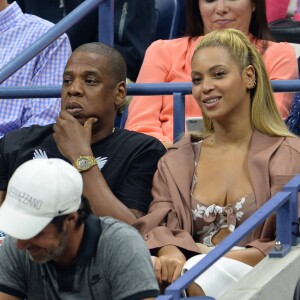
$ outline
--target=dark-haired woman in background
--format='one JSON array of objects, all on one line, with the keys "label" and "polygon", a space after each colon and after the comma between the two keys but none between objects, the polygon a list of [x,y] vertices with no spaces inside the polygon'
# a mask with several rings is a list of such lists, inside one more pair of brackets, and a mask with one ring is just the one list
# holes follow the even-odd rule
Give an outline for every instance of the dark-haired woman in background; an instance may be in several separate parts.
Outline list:
[{"label": "dark-haired woman in background", "polygon": [[[296,55],[294,49],[289,44],[272,42],[266,16],[266,7],[265,0],[211,0],[186,0],[187,18],[187,37],[171,40],[159,40],[153,43],[147,50],[137,83],[158,82],[186,82],[190,80],[191,62],[195,47],[204,35],[214,30],[233,28],[243,32],[255,46],[261,55],[266,66],[270,80],[285,80],[298,78],[298,71]],[[173,143],[173,97],[169,95],[163,96],[136,96],[130,104],[126,128],[154,136],[164,143],[167,147]],[[275,98],[277,106],[283,118],[287,118],[293,97],[293,93],[275,93]],[[185,103],[185,117],[201,116],[202,112],[192,95],[187,95]]]}]

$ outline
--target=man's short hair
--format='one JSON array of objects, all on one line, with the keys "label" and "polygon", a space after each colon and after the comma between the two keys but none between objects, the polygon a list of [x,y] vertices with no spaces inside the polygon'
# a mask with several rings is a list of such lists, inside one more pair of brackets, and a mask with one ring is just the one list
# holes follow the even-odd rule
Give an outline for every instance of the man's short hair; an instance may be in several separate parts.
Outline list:
[{"label": "man's short hair", "polygon": [[78,52],[82,52],[95,53],[103,56],[107,59],[108,63],[107,65],[108,69],[111,73],[112,78],[115,79],[115,83],[121,82],[122,81],[126,81],[127,71],[127,69],[125,61],[123,57],[120,53],[119,51],[112,47],[98,42],[92,42],[94,43],[89,43],[83,44],[77,48],[75,49],[73,53]]}]

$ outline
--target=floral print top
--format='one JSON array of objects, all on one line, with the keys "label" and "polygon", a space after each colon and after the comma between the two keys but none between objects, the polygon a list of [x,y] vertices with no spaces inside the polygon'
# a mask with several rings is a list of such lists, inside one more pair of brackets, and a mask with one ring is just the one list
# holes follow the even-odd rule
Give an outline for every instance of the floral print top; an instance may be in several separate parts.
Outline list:
[{"label": "floral print top", "polygon": [[[193,192],[197,182],[197,177],[196,173],[198,158],[195,162],[195,168],[191,190],[191,210],[193,221],[193,237],[196,243],[202,243],[209,247],[215,246],[212,242],[214,235],[218,233],[220,229],[228,228],[232,233],[236,227],[243,222],[258,209],[254,193],[253,192],[239,199],[234,203],[229,204],[223,207],[213,204],[209,206],[202,203],[193,196]],[[238,243],[237,246],[244,246],[251,242],[251,233]],[[199,146],[201,142],[193,143],[193,145],[198,153],[196,157],[200,155]]]},{"label": "floral print top", "polygon": [[[256,209],[256,203],[254,193],[250,193],[249,195],[243,197],[234,203],[226,205],[225,208],[214,204],[209,206],[207,206],[192,198],[192,214],[194,226],[194,230],[193,235],[195,241],[202,243],[209,247],[215,246],[212,242],[214,235],[219,232],[220,229],[224,228],[228,228],[232,233],[235,228],[249,217]],[[248,236],[238,243],[239,246],[244,246],[251,241],[251,236]]]}]

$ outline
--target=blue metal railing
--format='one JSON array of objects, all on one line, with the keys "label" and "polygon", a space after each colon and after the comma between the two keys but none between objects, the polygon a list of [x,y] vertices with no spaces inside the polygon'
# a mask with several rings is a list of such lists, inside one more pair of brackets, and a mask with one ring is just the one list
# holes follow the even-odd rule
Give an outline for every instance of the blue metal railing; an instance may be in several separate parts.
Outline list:
[{"label": "blue metal railing", "polygon": [[[300,188],[300,175],[298,175],[284,186],[283,192],[279,192],[235,230],[232,234],[225,239],[198,264],[182,276],[166,289],[166,295],[160,296],[156,299],[163,300],[175,300],[180,299],[180,292],[184,289],[198,276],[202,273],[212,264],[221,257],[245,236],[275,211],[277,211],[277,240],[280,241],[280,249],[271,253],[270,256],[275,257],[282,257],[289,251],[292,245],[296,245],[297,241],[298,225],[298,192]],[[156,95],[169,94],[174,96],[174,124],[180,119],[184,121],[184,95],[191,94],[192,87],[191,83],[157,83],[153,84],[127,84],[128,95]],[[0,98],[36,97],[40,98],[47,97],[60,97],[61,86],[36,86],[34,87],[0,87]],[[300,91],[300,80],[288,81],[272,81],[272,86],[275,92],[290,91],[288,92]],[[180,123],[177,133],[182,133],[184,130],[184,124]]]},{"label": "blue metal railing", "polygon": [[99,40],[104,43],[109,45],[113,45],[113,8],[114,0],[86,0],[71,12],[34,43],[24,50],[21,55],[12,60],[0,69],[0,84],[3,82],[18,70],[41,51],[44,49],[76,23],[99,5],[99,22],[101,19],[101,24],[99,23]]},{"label": "blue metal railing", "polygon": [[[127,95],[173,95],[174,99],[174,142],[178,141],[184,132],[185,130],[185,95],[191,94],[192,88],[192,84],[187,82],[183,83],[173,82],[175,83],[156,83],[134,84],[127,84]],[[0,87],[0,99],[17,98],[33,98],[37,97],[40,98],[53,97],[55,98],[60,97],[61,90],[61,86],[45,86],[23,87],[16,86],[18,87]],[[279,80],[271,82],[274,92],[291,92],[300,91],[300,80]]]},{"label": "blue metal railing", "polygon": [[[296,245],[295,235],[298,234],[298,222],[296,229],[293,219],[294,212],[298,212],[298,193],[300,186],[300,174],[299,174],[286,184],[283,192],[278,192],[267,202],[237,228],[204,258],[192,268],[178,279],[166,289],[164,296],[157,297],[158,300],[179,300],[181,292],[196,278],[200,275],[227,252],[242,239],[274,212],[276,211],[277,215],[276,219],[277,237],[278,247],[268,255],[271,257],[282,257],[290,251],[292,245]],[[205,297],[197,297],[197,299],[205,299]]]},{"label": "blue metal railing", "polygon": [[[210,252],[203,260],[166,289],[166,295],[156,298],[162,300],[175,300],[180,299],[180,293],[191,282],[219,258],[221,257],[239,241],[252,230],[276,210],[277,212],[277,239],[281,242],[280,249],[271,253],[270,256],[277,257],[282,257],[289,251],[292,245],[296,245],[297,241],[296,233],[298,232],[298,197],[298,193],[300,186],[300,174],[285,186],[283,192],[279,192],[235,230],[232,234],[222,241],[219,246]],[[24,65],[37,54],[45,48],[87,14],[99,6],[99,41],[113,46],[113,0],[86,0],[52,28],[42,37],[29,47],[19,56],[3,67],[0,71],[0,84]],[[184,131],[185,126],[184,122],[185,108],[185,104],[184,96],[191,93],[191,83],[165,83],[163,84],[127,84],[128,95],[173,95],[174,99],[174,140],[177,141]],[[61,86],[37,86],[35,87],[0,87],[0,98],[32,98],[60,97]],[[275,92],[291,92],[300,91],[300,80],[289,80],[287,81],[272,81],[272,87]]]},{"label": "blue metal railing", "polygon": [[[300,188],[300,174],[286,184],[283,192],[279,192],[235,230],[232,234],[225,239],[198,264],[182,276],[166,289],[166,295],[157,297],[160,300],[175,300],[180,299],[180,293],[185,288],[198,276],[202,273],[212,264],[221,257],[245,236],[275,211],[277,211],[277,240],[280,241],[280,249],[271,253],[270,256],[275,257],[282,257],[289,251],[292,245],[296,245],[297,241],[298,225],[298,192]],[[184,124],[184,95],[191,94],[192,87],[191,83],[155,83],[151,84],[127,84],[128,95],[156,95],[169,94],[174,96],[174,123],[181,119]],[[60,97],[61,86],[47,86],[21,87],[17,87],[0,87],[0,98],[36,97],[40,98],[47,97]],[[272,86],[275,92],[290,91],[288,92],[300,91],[300,80],[292,80],[288,81],[272,81]],[[180,122],[177,133],[184,133],[184,125]]]}]

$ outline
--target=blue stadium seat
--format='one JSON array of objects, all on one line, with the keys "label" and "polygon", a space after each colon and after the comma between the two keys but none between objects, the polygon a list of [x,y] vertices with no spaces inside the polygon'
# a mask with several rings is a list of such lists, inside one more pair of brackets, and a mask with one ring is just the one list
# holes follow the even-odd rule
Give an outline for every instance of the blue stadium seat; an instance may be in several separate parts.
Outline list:
[{"label": "blue stadium seat", "polygon": [[[155,27],[155,31],[153,35],[153,41],[160,39],[172,39],[177,37],[179,33],[179,25],[184,28],[185,24],[184,16],[185,12],[184,0],[155,0],[156,22]],[[126,107],[122,115],[121,120],[116,120],[116,127],[124,128],[127,119],[128,111],[128,107]]]},{"label": "blue stadium seat", "polygon": [[272,35],[278,43],[279,42],[300,43],[300,22],[298,21],[294,21],[291,19],[281,19],[275,21],[271,23],[269,23],[269,27]]},{"label": "blue stadium seat", "polygon": [[155,3],[156,17],[157,15],[156,24],[156,29],[154,33],[153,40],[164,39],[171,39],[177,37],[178,31],[179,22],[180,8],[179,0],[156,0]]}]

